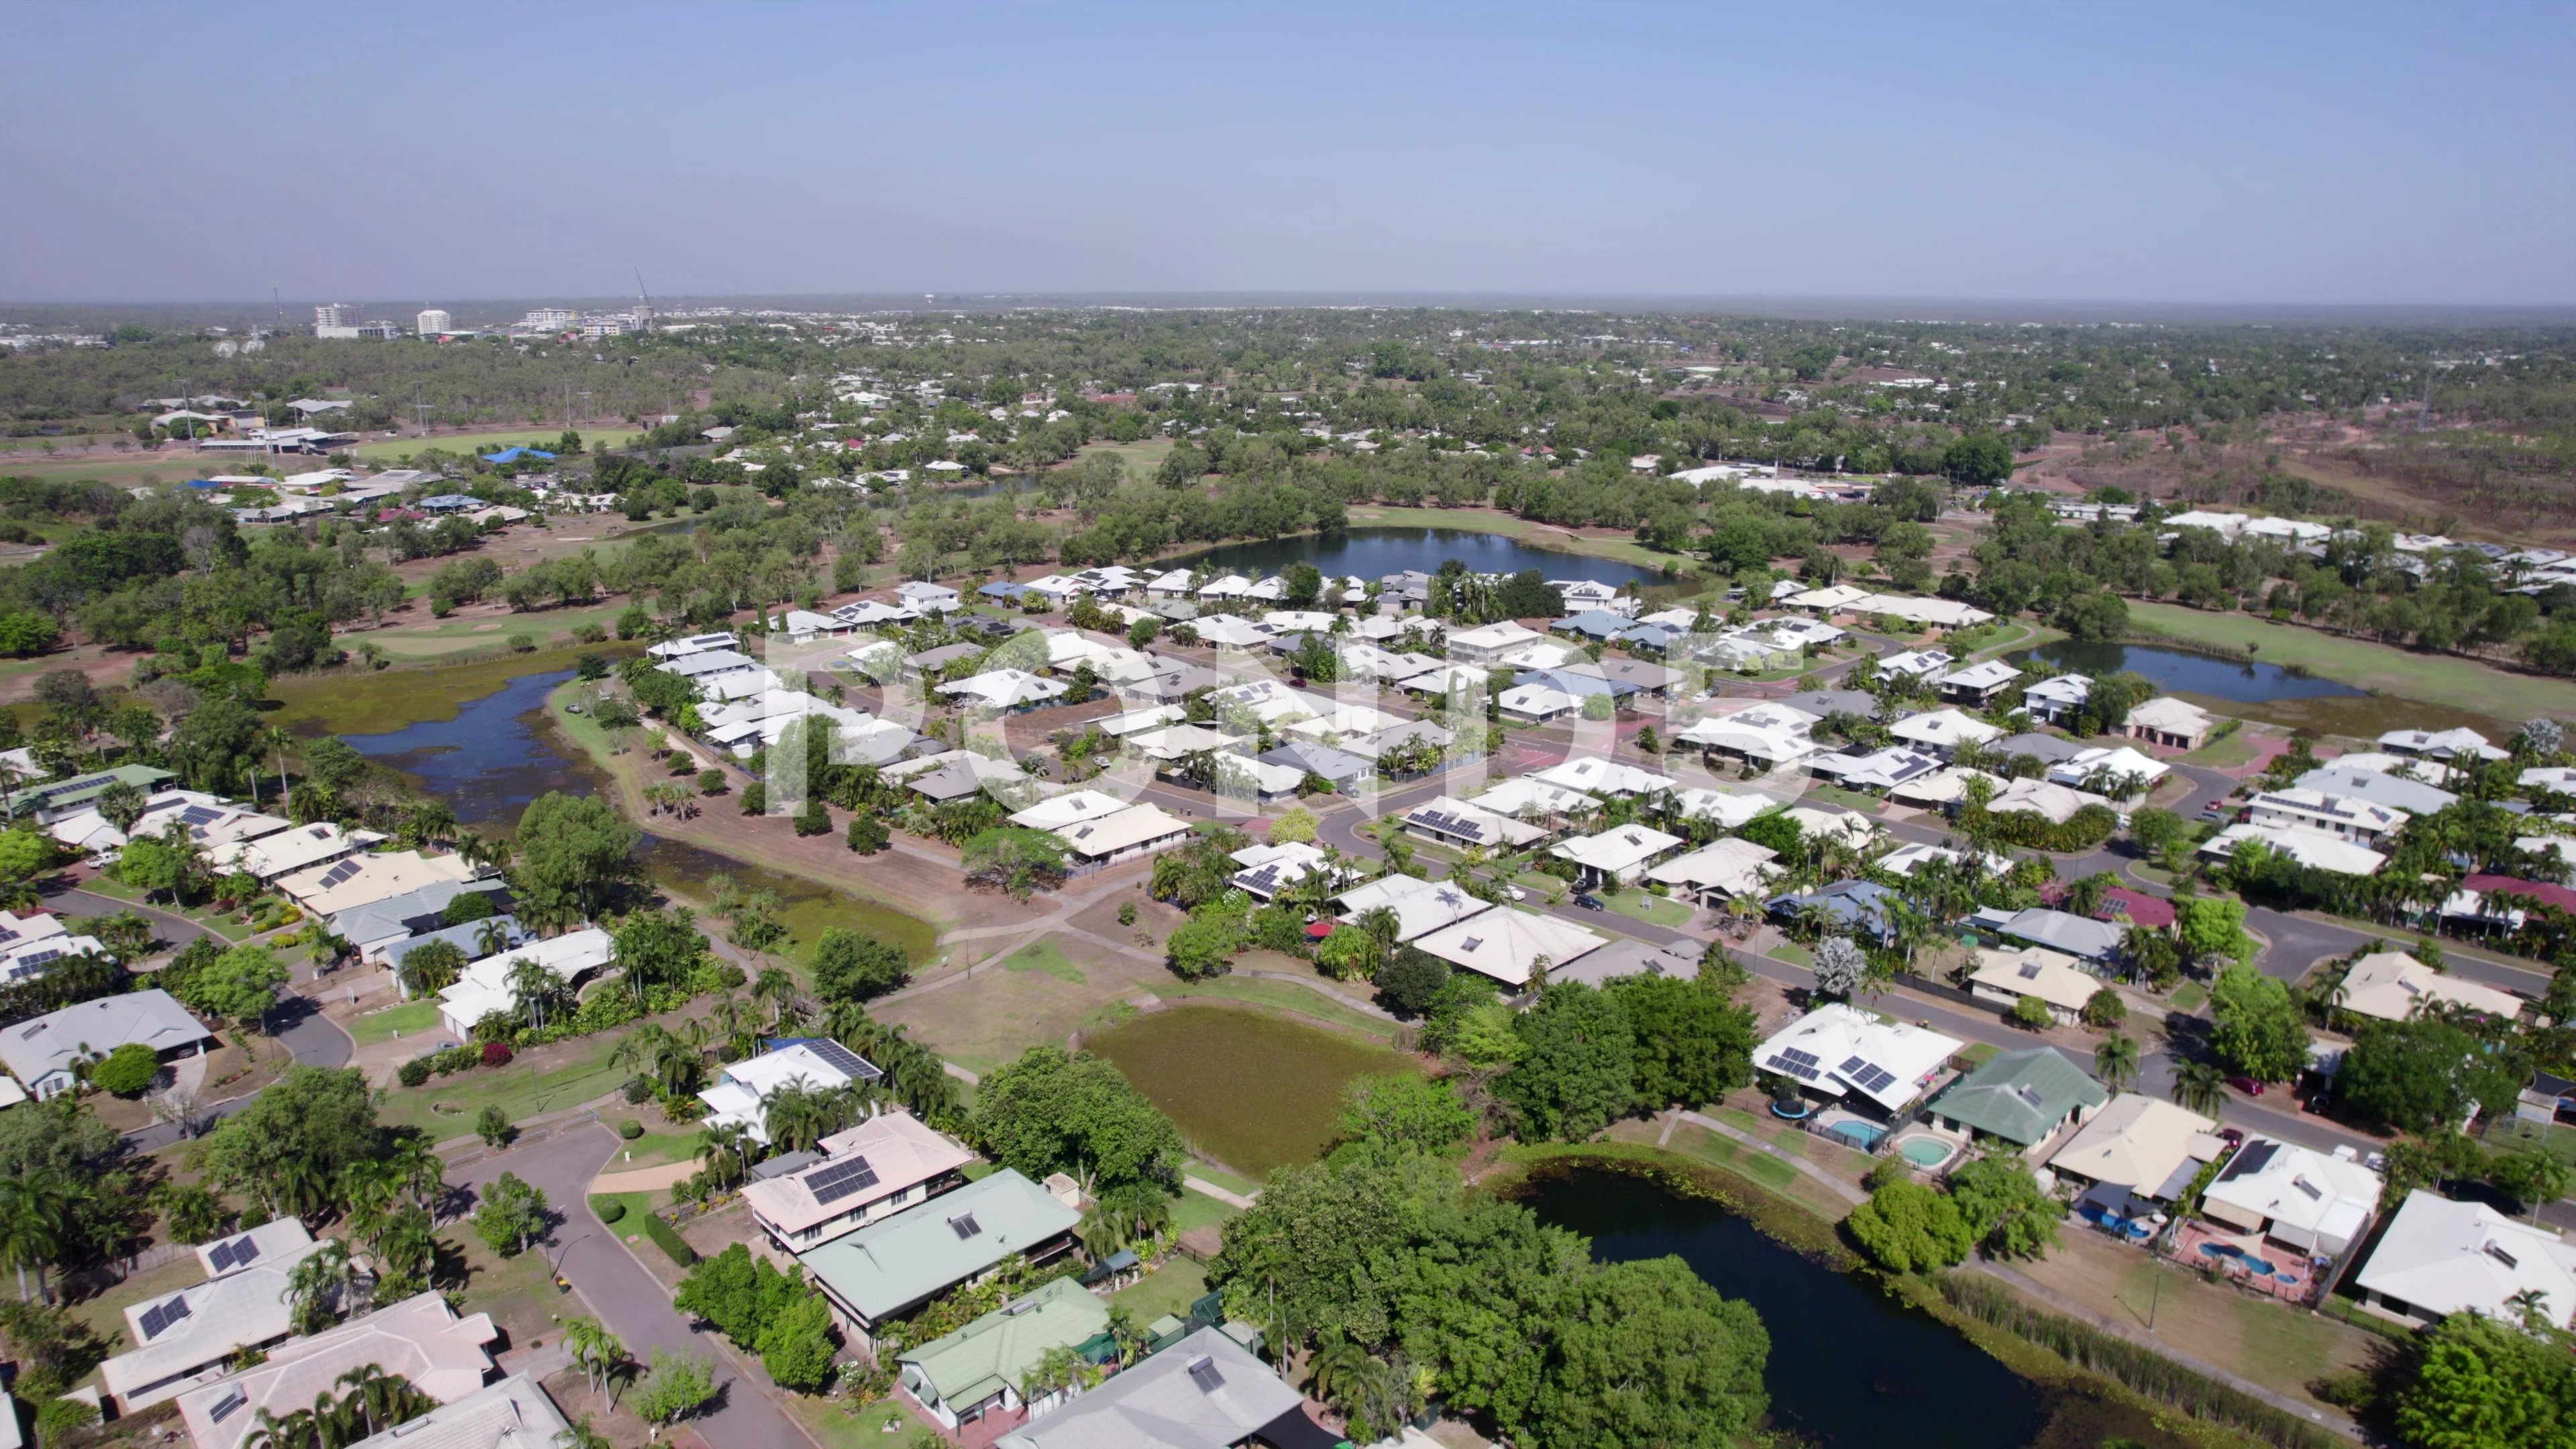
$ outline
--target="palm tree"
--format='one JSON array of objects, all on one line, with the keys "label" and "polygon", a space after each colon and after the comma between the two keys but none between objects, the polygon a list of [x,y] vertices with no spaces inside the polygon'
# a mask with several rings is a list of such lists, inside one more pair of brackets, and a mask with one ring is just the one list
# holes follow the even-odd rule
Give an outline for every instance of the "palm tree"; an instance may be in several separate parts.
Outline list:
[{"label": "palm tree", "polygon": [[829,1095],[814,1090],[801,1074],[775,1089],[764,1104],[764,1122],[770,1142],[783,1153],[808,1150],[828,1131]]},{"label": "palm tree", "polygon": [[785,1019],[798,994],[795,979],[782,968],[770,967],[761,971],[753,986],[752,995],[754,1001],[769,1004],[772,1016],[773,1034],[783,1031]]},{"label": "palm tree", "polygon": [[65,1180],[52,1168],[40,1168],[24,1174],[0,1176],[0,1254],[17,1272],[20,1300],[26,1300],[26,1269],[32,1265],[37,1269],[39,1291],[46,1303],[52,1301],[46,1279],[47,1267],[61,1252],[72,1205],[72,1194]]},{"label": "palm tree", "polygon": [[612,1055],[612,1066],[635,1066],[644,1074],[656,1080],[666,1092],[676,1090],[686,1082],[698,1059],[696,1050],[672,1034],[668,1028],[657,1022],[650,1022],[620,1041]]},{"label": "palm tree", "polygon": [[486,919],[478,926],[474,937],[478,952],[483,956],[490,956],[508,948],[510,944],[509,928],[504,918],[492,917]]},{"label": "palm tree", "polygon": [[2135,1039],[2115,1032],[2105,1037],[2096,1047],[2094,1057],[2094,1073],[2108,1090],[2117,1093],[2136,1080],[2140,1069],[2140,1045]]},{"label": "palm tree", "polygon": [[741,1124],[707,1125],[695,1156],[706,1163],[720,1185],[729,1186],[747,1170],[751,1138],[747,1127]]},{"label": "palm tree", "polygon": [[2181,1064],[2177,1069],[2171,1092],[2173,1100],[2187,1109],[2204,1116],[2213,1116],[2225,1102],[2223,1069],[2212,1063],[2195,1061]]},{"label": "palm tree", "polygon": [[269,753],[278,773],[281,802],[287,798],[289,788],[286,767],[287,752],[296,746],[296,738],[282,726],[270,725],[258,733],[257,745]]},{"label": "palm tree", "polygon": [[539,1031],[544,1030],[547,1005],[562,989],[562,976],[533,958],[520,958],[512,963],[507,979],[510,988],[519,1003],[529,1011],[532,1024]]},{"label": "palm tree", "polygon": [[604,1393],[607,1384],[625,1351],[621,1339],[609,1332],[599,1319],[579,1316],[565,1323],[564,1340],[576,1363],[582,1367],[594,1394]]},{"label": "palm tree", "polygon": [[321,1449],[317,1421],[310,1410],[298,1409],[279,1419],[264,1407],[258,1410],[250,1434],[244,1439],[244,1449]]},{"label": "palm tree", "polygon": [[451,809],[441,801],[429,800],[414,804],[407,812],[400,832],[407,842],[415,847],[435,844],[456,839],[457,821]]},{"label": "palm tree", "polygon": [[399,1170],[404,1189],[416,1207],[433,1212],[445,1190],[444,1178],[445,1165],[423,1133],[407,1132],[394,1140],[384,1151],[380,1159]]},{"label": "palm tree", "polygon": [[324,1239],[317,1250],[296,1264],[289,1274],[285,1297],[299,1332],[310,1334],[326,1327],[358,1274],[344,1239]]}]

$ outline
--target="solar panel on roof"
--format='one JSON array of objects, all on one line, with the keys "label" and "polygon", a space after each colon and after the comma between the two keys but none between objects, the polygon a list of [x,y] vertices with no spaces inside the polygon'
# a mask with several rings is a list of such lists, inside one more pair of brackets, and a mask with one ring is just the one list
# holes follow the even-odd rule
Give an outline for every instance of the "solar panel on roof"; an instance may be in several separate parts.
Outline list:
[{"label": "solar panel on roof", "polygon": [[199,805],[189,805],[179,818],[182,824],[192,827],[203,826],[221,818],[224,812],[217,808]]},{"label": "solar panel on roof", "polygon": [[215,1272],[221,1273],[229,1270],[233,1263],[232,1251],[233,1247],[232,1242],[226,1241],[215,1245],[209,1254],[209,1262]]},{"label": "solar panel on roof", "polygon": [[[1812,1082],[1818,1080],[1819,1071],[1812,1057],[1806,1054],[1784,1051],[1775,1055],[1769,1064],[1772,1069],[1782,1071],[1806,1081]],[[1793,1057],[1807,1057],[1805,1061],[1792,1060]]]},{"label": "solar panel on roof", "polygon": [[19,939],[20,933],[13,929],[0,927],[0,945]]},{"label": "solar panel on roof", "polygon": [[879,1174],[874,1170],[865,1157],[861,1156],[829,1164],[815,1171],[804,1180],[818,1204],[827,1205],[874,1185],[879,1181]]},{"label": "solar panel on roof", "polygon": [[1820,1058],[1808,1051],[1796,1048],[1784,1048],[1777,1054],[1778,1058],[1800,1066],[1815,1067],[1820,1064]]},{"label": "solar panel on roof", "polygon": [[63,956],[64,952],[59,949],[47,949],[28,954],[18,959],[14,964],[23,970],[47,964]]},{"label": "solar panel on roof", "polygon": [[1874,1064],[1865,1064],[1861,1072],[1852,1079],[1864,1091],[1874,1095],[1882,1092],[1897,1081],[1894,1074]]},{"label": "solar panel on roof", "polygon": [[1850,1073],[1867,1065],[1865,1059],[1857,1055],[1853,1055],[1840,1064],[1835,1070],[1839,1073]]},{"label": "solar panel on roof", "polygon": [[873,1079],[882,1075],[878,1069],[840,1043],[826,1039],[807,1041],[807,1048],[827,1064],[853,1079]]},{"label": "solar panel on roof", "polygon": [[960,1240],[972,1239],[983,1231],[971,1212],[948,1220],[952,1230]]},{"label": "solar panel on roof", "polygon": [[243,1407],[247,1401],[246,1390],[236,1384],[210,1408],[210,1416],[214,1422],[220,1423],[232,1413]]}]

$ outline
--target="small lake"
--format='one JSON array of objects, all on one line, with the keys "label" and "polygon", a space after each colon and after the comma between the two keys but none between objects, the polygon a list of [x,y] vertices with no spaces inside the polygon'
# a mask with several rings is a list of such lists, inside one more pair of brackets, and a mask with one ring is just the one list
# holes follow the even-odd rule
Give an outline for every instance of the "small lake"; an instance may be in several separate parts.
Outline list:
[{"label": "small lake", "polygon": [[1116,1065],[1135,1087],[1170,1115],[1193,1145],[1236,1171],[1260,1179],[1279,1166],[1313,1161],[1332,1141],[1342,1086],[1356,1076],[1414,1071],[1410,1057],[1353,1036],[1251,1009],[1184,1005],[1135,1017],[1085,1038],[1084,1047]]},{"label": "small lake", "polygon": [[2177,1443],[2139,1416],[2113,1405],[2056,1391],[2019,1377],[1946,1324],[1880,1290],[1865,1277],[1835,1271],[1763,1234],[1750,1220],[1716,1203],[1677,1196],[1649,1180],[1617,1173],[1580,1170],[1538,1178],[1521,1199],[1545,1221],[1591,1238],[1595,1257],[1612,1263],[1676,1255],[1722,1295],[1748,1302],[1759,1314],[1772,1340],[1766,1376],[1773,1425],[1801,1442],[1829,1449],[2027,1449],[2031,1446],[2093,1447],[2115,1433],[2152,1445]]},{"label": "small lake", "polygon": [[[603,792],[609,781],[577,748],[559,737],[544,706],[549,693],[575,675],[572,670],[547,670],[508,680],[499,690],[459,705],[454,719],[422,721],[392,732],[342,737],[361,753],[411,777],[422,789],[445,800],[463,827],[509,832],[528,803],[551,789],[583,796]],[[771,889],[782,899],[782,917],[800,946],[808,946],[828,926],[848,927],[905,947],[917,963],[935,955],[935,929],[926,922],[886,906],[854,897],[805,878],[744,863],[647,831],[637,851],[650,879],[664,891],[704,900],[709,877],[728,873],[747,890]],[[707,809],[736,809],[731,795],[706,802]]]},{"label": "small lake", "polygon": [[2165,692],[2181,695],[2223,713],[2328,734],[2368,740],[2393,729],[2470,727],[2497,739],[2499,725],[2507,735],[2518,726],[2477,711],[2371,693],[2360,688],[2264,662],[2234,660],[2155,646],[2062,640],[2007,656],[2011,663],[2038,657],[2065,669],[2097,677],[2124,670],[2141,675]]},{"label": "small lake", "polygon": [[1551,579],[1584,579],[1615,585],[1661,581],[1657,571],[1635,565],[1538,547],[1503,534],[1460,529],[1376,526],[1351,528],[1341,532],[1226,544],[1164,561],[1166,567],[1194,568],[1203,562],[1222,570],[1257,578],[1299,563],[1313,564],[1328,576],[1357,576],[1370,581],[1404,571],[1435,572],[1445,560],[1456,558],[1472,571],[1508,574],[1534,569]]}]

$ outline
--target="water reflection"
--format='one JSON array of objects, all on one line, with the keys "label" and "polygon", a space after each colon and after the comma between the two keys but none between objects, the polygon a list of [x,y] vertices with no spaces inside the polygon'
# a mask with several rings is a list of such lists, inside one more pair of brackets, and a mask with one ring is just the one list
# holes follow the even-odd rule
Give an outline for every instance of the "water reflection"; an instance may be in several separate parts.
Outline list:
[{"label": "water reflection", "polygon": [[1508,535],[1459,529],[1416,527],[1363,527],[1335,533],[1226,544],[1166,561],[1170,567],[1194,568],[1203,563],[1221,570],[1258,578],[1297,563],[1310,563],[1331,576],[1357,575],[1367,581],[1407,570],[1433,572],[1447,559],[1456,558],[1474,572],[1513,573],[1536,568],[1547,578],[1577,578],[1612,584],[1645,583],[1659,579],[1659,572],[1631,564],[1537,547]]},{"label": "water reflection", "polygon": [[2497,716],[2470,709],[2369,692],[2337,681],[2296,673],[2277,664],[2218,658],[2179,650],[2131,644],[2097,644],[2063,640],[2007,656],[2014,663],[2038,657],[2065,669],[2096,676],[2124,670],[2142,675],[2163,690],[2187,697],[2226,714],[2365,741],[2395,729],[2467,727],[2497,740],[2518,726]]}]

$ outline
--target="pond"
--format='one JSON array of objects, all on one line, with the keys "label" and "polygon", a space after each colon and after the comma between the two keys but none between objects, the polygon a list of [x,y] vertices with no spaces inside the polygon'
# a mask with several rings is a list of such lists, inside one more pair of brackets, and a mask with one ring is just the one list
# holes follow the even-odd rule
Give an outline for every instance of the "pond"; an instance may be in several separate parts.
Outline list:
[{"label": "pond", "polygon": [[2508,736],[2516,725],[2474,710],[2374,694],[2360,688],[2264,662],[2227,659],[2175,649],[2133,644],[2102,644],[2062,640],[2007,656],[2016,663],[2036,657],[2068,670],[2095,676],[2126,670],[2145,677],[2163,691],[2177,694],[2226,714],[2328,734],[2368,740],[2393,729],[2469,727],[2496,739],[2499,726]]},{"label": "pond", "polygon": [[1193,568],[1202,563],[1255,578],[1277,572],[1295,563],[1312,563],[1328,576],[1356,575],[1370,582],[1407,569],[1433,573],[1446,559],[1457,558],[1471,571],[1509,574],[1534,569],[1551,579],[1585,579],[1614,585],[1660,581],[1657,571],[1631,564],[1537,547],[1508,535],[1461,529],[1382,526],[1222,545],[1166,561],[1168,567]]},{"label": "pond", "polygon": [[1172,1117],[1193,1145],[1239,1173],[1262,1179],[1275,1167],[1312,1161],[1331,1143],[1342,1087],[1357,1075],[1413,1071],[1414,1063],[1402,1054],[1348,1035],[1255,1010],[1208,1006],[1182,1006],[1138,1016],[1087,1037],[1083,1046],[1115,1064],[1131,1083]]},{"label": "pond", "polygon": [[2029,1446],[2094,1446],[2115,1433],[2149,1444],[2175,1444],[2141,1415],[2079,1395],[2063,1393],[2019,1377],[1946,1324],[1883,1291],[1861,1275],[1841,1273],[1766,1236],[1748,1219],[1714,1202],[1677,1196],[1649,1180],[1620,1173],[1578,1170],[1537,1178],[1522,1198],[1544,1221],[1590,1237],[1596,1258],[1616,1262],[1676,1255],[1722,1295],[1746,1301],[1759,1313],[1772,1341],[1766,1376],[1773,1428],[1822,1449],[2025,1449]]},{"label": "pond", "polygon": [[[426,719],[390,732],[342,737],[361,753],[409,776],[425,791],[444,799],[464,827],[507,833],[528,803],[549,790],[596,795],[609,782],[578,748],[559,737],[544,706],[548,695],[575,672],[551,668],[508,680],[496,691],[456,706],[452,719]],[[903,946],[917,963],[935,955],[935,928],[911,915],[836,891],[804,877],[766,870],[647,832],[638,850],[650,879],[667,893],[703,900],[712,874],[728,873],[747,890],[771,889],[781,898],[783,919],[800,947],[809,946],[826,926],[848,927]]]}]

